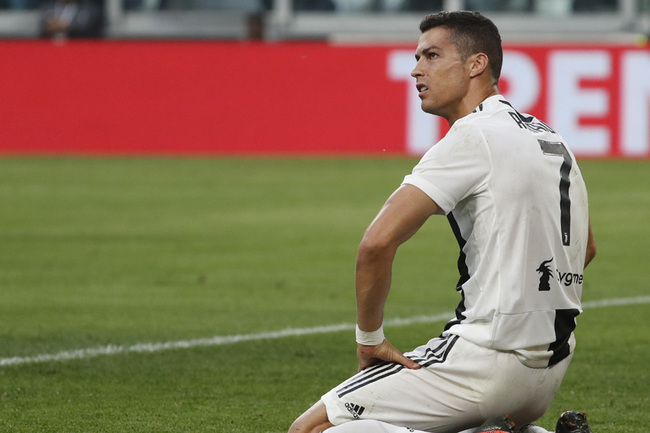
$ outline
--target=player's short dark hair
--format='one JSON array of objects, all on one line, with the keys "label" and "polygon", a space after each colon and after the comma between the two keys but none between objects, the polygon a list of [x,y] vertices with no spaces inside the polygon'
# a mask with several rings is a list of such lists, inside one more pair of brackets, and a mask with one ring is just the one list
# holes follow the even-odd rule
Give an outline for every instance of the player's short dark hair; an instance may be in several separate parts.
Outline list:
[{"label": "player's short dark hair", "polygon": [[478,12],[464,11],[444,11],[432,14],[423,18],[420,24],[420,31],[423,33],[435,27],[444,27],[452,31],[450,41],[456,48],[463,59],[467,59],[471,54],[484,53],[488,57],[491,74],[497,82],[500,77],[503,59],[503,54],[499,30],[492,21]]}]

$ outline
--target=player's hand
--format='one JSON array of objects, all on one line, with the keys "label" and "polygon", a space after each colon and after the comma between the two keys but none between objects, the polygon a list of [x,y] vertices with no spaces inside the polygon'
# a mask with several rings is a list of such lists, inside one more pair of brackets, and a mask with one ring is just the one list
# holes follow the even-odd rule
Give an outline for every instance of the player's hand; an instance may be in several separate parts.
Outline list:
[{"label": "player's hand", "polygon": [[395,362],[401,364],[410,369],[418,369],[422,367],[412,360],[406,357],[387,340],[385,339],[381,344],[374,346],[370,346],[357,344],[357,356],[359,363],[359,371],[363,370],[369,367],[385,361],[390,362]]}]

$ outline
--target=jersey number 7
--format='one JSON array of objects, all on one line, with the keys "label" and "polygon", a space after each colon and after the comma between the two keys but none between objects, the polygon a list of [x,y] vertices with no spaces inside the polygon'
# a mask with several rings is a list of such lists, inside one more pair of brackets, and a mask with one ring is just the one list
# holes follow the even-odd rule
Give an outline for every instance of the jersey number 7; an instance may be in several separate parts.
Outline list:
[{"label": "jersey number 7", "polygon": [[570,182],[570,173],[573,161],[563,142],[551,142],[543,140],[538,140],[541,149],[545,155],[558,156],[563,157],[563,162],[560,168],[560,180],[559,184],[560,198],[561,232],[563,245],[567,246],[570,245],[571,208],[571,202],[569,194]]}]

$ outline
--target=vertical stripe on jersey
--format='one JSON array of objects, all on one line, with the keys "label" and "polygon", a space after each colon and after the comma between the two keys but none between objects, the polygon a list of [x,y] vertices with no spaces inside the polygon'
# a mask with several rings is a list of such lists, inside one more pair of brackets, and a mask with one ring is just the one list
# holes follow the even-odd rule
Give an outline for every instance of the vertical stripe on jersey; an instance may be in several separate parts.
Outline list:
[{"label": "vertical stripe on jersey", "polygon": [[575,309],[559,309],[561,310],[556,310],[555,329],[556,340],[549,345],[549,350],[554,352],[549,361],[549,366],[556,364],[565,358],[570,354],[569,337],[576,327],[576,323],[575,319],[579,314],[579,310]]},{"label": "vertical stripe on jersey", "polygon": [[460,292],[462,297],[461,301],[455,310],[456,314],[456,320],[452,320],[446,325],[445,330],[449,329],[452,326],[461,322],[466,318],[463,314],[466,308],[465,305],[465,295],[462,287],[464,283],[468,281],[470,277],[468,268],[466,262],[466,256],[463,249],[466,244],[466,240],[462,236],[459,225],[453,215],[453,212],[450,212],[447,217],[451,228],[458,243],[460,250],[459,256],[457,264],[460,277],[456,287],[456,290]]},{"label": "vertical stripe on jersey", "polygon": [[547,155],[562,156],[563,162],[560,168],[560,177],[559,188],[560,196],[561,226],[562,241],[565,246],[570,245],[571,239],[570,233],[571,225],[571,201],[569,193],[570,185],[570,176],[573,160],[563,142],[550,142],[538,139],[538,142],[544,154]]}]

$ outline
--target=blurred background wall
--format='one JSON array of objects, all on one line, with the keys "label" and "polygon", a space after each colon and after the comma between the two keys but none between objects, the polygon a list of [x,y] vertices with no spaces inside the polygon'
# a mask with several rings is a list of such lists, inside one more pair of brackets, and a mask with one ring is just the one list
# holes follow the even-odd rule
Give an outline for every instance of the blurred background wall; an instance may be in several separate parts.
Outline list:
[{"label": "blurred background wall", "polygon": [[650,0],[0,0],[0,37],[37,37],[41,32],[41,24],[45,11],[53,9],[55,4],[75,4],[85,12],[87,21],[101,9],[105,36],[111,38],[205,38],[240,39],[249,37],[273,40],[301,39],[354,40],[374,41],[381,40],[411,40],[417,33],[417,24],[424,13],[444,9],[449,10],[468,9],[481,11],[489,16],[498,24],[506,40],[573,39],[628,40],[638,34],[648,34],[650,30]]},{"label": "blurred background wall", "polygon": [[328,154],[421,154],[447,131],[443,122],[422,113],[410,74],[419,21],[424,14],[440,10],[474,9],[482,11],[500,26],[505,48],[504,71],[500,85],[503,93],[522,111],[535,114],[559,131],[578,155],[598,157],[650,157],[650,55],[647,40],[650,27],[650,0],[0,0],[0,53],[4,80],[0,80],[1,153],[143,153],[262,154],[293,153]]}]

